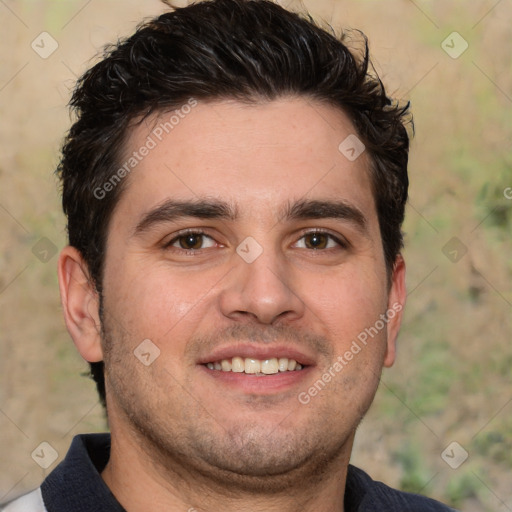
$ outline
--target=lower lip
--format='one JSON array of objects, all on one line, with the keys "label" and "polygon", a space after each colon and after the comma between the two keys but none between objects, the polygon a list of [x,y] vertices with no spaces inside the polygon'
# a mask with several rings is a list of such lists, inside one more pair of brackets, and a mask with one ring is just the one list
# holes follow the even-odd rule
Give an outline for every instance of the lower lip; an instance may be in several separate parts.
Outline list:
[{"label": "lower lip", "polygon": [[307,366],[301,370],[281,372],[275,374],[260,376],[254,374],[250,374],[233,372],[226,372],[219,370],[209,370],[205,365],[200,365],[202,371],[206,372],[206,375],[216,379],[217,382],[230,387],[233,389],[237,389],[249,394],[273,394],[286,391],[299,384],[307,378],[313,366]]}]

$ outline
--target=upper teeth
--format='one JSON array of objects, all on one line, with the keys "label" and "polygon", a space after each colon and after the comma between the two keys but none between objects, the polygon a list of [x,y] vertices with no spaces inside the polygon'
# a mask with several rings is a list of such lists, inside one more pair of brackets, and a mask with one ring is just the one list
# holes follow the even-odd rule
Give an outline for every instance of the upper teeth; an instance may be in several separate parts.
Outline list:
[{"label": "upper teeth", "polygon": [[227,372],[231,372],[251,374],[276,374],[280,372],[300,370],[304,367],[293,359],[283,358],[273,358],[262,360],[251,358],[234,357],[231,359],[225,359],[218,361],[207,363],[207,367],[211,370],[219,370]]}]

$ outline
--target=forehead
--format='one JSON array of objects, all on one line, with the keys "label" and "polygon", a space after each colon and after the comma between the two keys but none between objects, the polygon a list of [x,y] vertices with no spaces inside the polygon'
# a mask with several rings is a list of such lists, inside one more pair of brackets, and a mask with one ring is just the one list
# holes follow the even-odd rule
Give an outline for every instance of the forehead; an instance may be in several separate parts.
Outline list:
[{"label": "forehead", "polygon": [[124,218],[140,216],[143,212],[170,197],[180,199],[221,198],[234,204],[241,215],[250,218],[275,215],[291,200],[310,199],[347,199],[371,217],[375,212],[368,169],[369,161],[365,152],[355,159],[346,149],[354,145],[355,129],[346,115],[339,108],[302,98],[287,98],[274,101],[247,105],[236,101],[198,102],[194,106],[167,112],[146,120],[133,128],[126,141],[123,162],[136,157],[137,163],[129,174],[117,209]]}]

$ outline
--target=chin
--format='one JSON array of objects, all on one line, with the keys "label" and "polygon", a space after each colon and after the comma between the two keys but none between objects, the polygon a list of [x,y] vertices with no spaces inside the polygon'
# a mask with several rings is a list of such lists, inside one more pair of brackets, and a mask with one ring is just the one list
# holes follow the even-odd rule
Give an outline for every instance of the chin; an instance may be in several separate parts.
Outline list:
[{"label": "chin", "polygon": [[345,452],[350,450],[353,437],[352,433],[344,434],[339,431],[338,436],[326,435],[326,431],[302,427],[289,430],[277,425],[250,426],[237,424],[227,431],[221,428],[214,433],[211,429],[208,434],[197,436],[199,432],[195,432],[187,448],[189,459],[204,476],[229,489],[236,488],[250,492],[278,492],[283,491],[302,480],[320,479]]}]

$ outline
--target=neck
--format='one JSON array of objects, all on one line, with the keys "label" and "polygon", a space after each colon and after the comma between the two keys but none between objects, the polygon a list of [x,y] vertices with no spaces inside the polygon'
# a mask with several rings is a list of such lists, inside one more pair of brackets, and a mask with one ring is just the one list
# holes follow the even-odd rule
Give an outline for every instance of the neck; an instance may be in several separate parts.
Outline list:
[{"label": "neck", "polygon": [[127,512],[150,512],[163,509],[173,511],[208,512],[221,509],[226,512],[295,512],[299,510],[306,512],[344,512],[344,497],[348,463],[353,441],[353,435],[334,458],[325,467],[299,467],[291,474],[265,477],[250,480],[246,476],[227,474],[217,468],[198,471],[190,461],[164,456],[151,448],[146,442],[129,430],[114,428],[112,424],[111,456],[101,477]]}]

